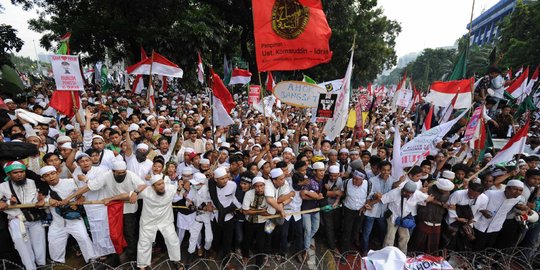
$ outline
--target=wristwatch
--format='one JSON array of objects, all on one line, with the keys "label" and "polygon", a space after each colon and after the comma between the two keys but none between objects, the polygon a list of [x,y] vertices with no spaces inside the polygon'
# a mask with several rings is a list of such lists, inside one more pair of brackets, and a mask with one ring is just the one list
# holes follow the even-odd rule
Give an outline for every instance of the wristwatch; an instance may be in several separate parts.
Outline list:
[{"label": "wristwatch", "polygon": [[138,195],[141,191],[140,191],[137,189],[136,188],[133,192]]}]

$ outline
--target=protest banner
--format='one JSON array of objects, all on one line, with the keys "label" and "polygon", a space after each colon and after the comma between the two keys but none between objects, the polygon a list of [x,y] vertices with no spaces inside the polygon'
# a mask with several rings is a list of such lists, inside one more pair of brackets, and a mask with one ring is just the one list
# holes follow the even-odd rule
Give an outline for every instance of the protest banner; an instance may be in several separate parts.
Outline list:
[{"label": "protest banner", "polygon": [[413,91],[409,89],[401,89],[401,90],[397,92],[397,97],[396,106],[400,107],[407,108],[409,104],[412,100],[413,95]]},{"label": "protest banner", "polygon": [[51,63],[52,67],[57,90],[84,91],[84,80],[83,80],[79,65],[79,60],[78,56],[60,55],[51,55]]},{"label": "protest banner", "polygon": [[326,89],[324,89],[316,85],[304,82],[298,81],[284,81],[277,84],[274,89],[274,94],[280,101],[289,105],[304,108],[317,108],[320,94],[327,93]]},{"label": "protest banner", "polygon": [[482,112],[482,106],[478,106],[473,113],[469,122],[466,129],[465,134],[462,140],[463,143],[469,142],[473,137],[476,130],[480,121],[480,117]]}]

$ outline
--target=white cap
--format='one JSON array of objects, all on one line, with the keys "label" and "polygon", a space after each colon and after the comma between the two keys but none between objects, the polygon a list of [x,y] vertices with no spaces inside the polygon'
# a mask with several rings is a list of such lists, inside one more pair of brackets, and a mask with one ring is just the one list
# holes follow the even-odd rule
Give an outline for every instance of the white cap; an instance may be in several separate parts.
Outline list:
[{"label": "white cap", "polygon": [[195,152],[193,148],[187,147],[184,149],[184,153],[187,154],[194,152]]},{"label": "white cap", "polygon": [[276,142],[275,141],[274,146],[278,147],[282,147],[282,146],[281,142]]},{"label": "white cap", "polygon": [[[254,149],[252,148],[258,147],[259,149],[263,149],[262,148],[260,144],[254,144],[251,148],[252,151]],[[254,141],[252,139],[249,140]]]},{"label": "white cap", "polygon": [[70,124],[68,124],[65,126],[66,130],[73,130],[74,128],[74,126]]},{"label": "white cap", "polygon": [[184,169],[183,167],[182,174],[183,175],[192,175],[193,173],[193,169],[190,167],[185,167]]},{"label": "white cap", "polygon": [[349,150],[347,148],[343,148],[341,149],[340,149],[339,153],[344,153],[349,154]]},{"label": "white cap", "polygon": [[98,135],[94,135],[93,134],[92,141],[96,139],[99,139],[104,141],[104,138],[102,136]]},{"label": "white cap", "polygon": [[127,168],[126,162],[125,162],[121,160],[117,160],[113,161],[112,165],[112,169],[115,170],[126,170]]},{"label": "white cap", "polygon": [[450,180],[443,178],[439,178],[436,182],[435,184],[438,189],[444,191],[452,191],[454,188],[454,184]]},{"label": "white cap", "polygon": [[97,132],[101,132],[102,130],[106,128],[106,126],[102,124],[101,124],[96,128]]},{"label": "white cap", "polygon": [[271,160],[273,161],[271,162],[276,163],[281,161],[281,159],[282,158],[276,157]]},{"label": "white cap", "polygon": [[63,143],[60,147],[61,148],[69,149],[73,149],[71,145],[71,142],[67,142]]},{"label": "white cap", "polygon": [[214,171],[214,178],[219,178],[223,177],[227,175],[227,172],[225,167],[220,167],[215,170]]},{"label": "white cap", "polygon": [[295,156],[294,152],[293,152],[292,148],[288,147],[286,147],[283,151],[283,153],[289,153],[293,156]]},{"label": "white cap", "polygon": [[128,131],[131,132],[131,131],[135,131],[139,130],[140,127],[138,127],[140,126],[134,123],[133,123],[131,124],[130,125]]},{"label": "white cap", "polygon": [[442,177],[447,179],[452,180],[455,178],[455,173],[451,171],[446,170],[442,172]]},{"label": "white cap", "polygon": [[72,140],[69,136],[61,135],[63,136],[59,136],[57,139],[57,142],[59,145],[64,143],[67,142],[72,142]]},{"label": "white cap", "polygon": [[42,167],[39,171],[40,176],[44,176],[43,175],[57,170],[56,169],[54,166],[44,166],[46,167]]},{"label": "white cap", "polygon": [[337,173],[341,172],[339,170],[339,166],[335,165],[331,165],[333,166],[330,166],[328,170],[330,174],[331,173]]},{"label": "white cap", "polygon": [[258,183],[261,183],[265,184],[265,179],[263,177],[257,176],[258,177],[254,177],[252,181],[252,185],[254,185]]},{"label": "white cap", "polygon": [[151,116],[148,116],[146,120],[148,121],[146,122],[148,122],[153,119],[155,119],[155,116],[153,115],[149,115]]},{"label": "white cap", "polygon": [[257,164],[258,169],[261,169],[267,161],[265,159],[261,159]]},{"label": "white cap", "polygon": [[303,141],[308,141],[308,137],[306,136],[301,136],[300,140]]},{"label": "white cap", "polygon": [[152,175],[151,179],[151,183],[152,185],[161,180],[162,180],[162,175],[160,174],[156,174],[158,175]]},{"label": "white cap", "polygon": [[367,176],[363,173],[357,170],[355,170],[352,175],[354,176],[352,177],[359,177],[363,179],[367,178],[365,177]]},{"label": "white cap", "polygon": [[279,168],[274,168],[276,169],[272,169],[270,173],[270,177],[274,179],[279,177],[283,175],[283,170]]},{"label": "white cap", "polygon": [[193,185],[205,184],[207,180],[206,176],[203,174],[198,172],[193,174],[193,177],[189,182]]},{"label": "white cap", "polygon": [[209,159],[205,159],[203,158],[199,160],[199,164],[204,165],[209,165],[210,163]]},{"label": "white cap", "polygon": [[5,99],[4,102],[4,103],[8,104],[6,103],[13,103],[15,102],[11,99]]},{"label": "white cap", "polygon": [[325,167],[324,163],[320,162],[315,162],[312,167],[313,167],[314,170],[324,170],[325,168]]},{"label": "white cap", "polygon": [[505,186],[510,187],[515,187],[524,188],[524,185],[522,181],[513,179],[513,180],[508,181],[507,185]]},{"label": "white cap", "polygon": [[138,143],[136,147],[137,151],[139,149],[148,150],[149,148],[149,146],[147,144],[143,143],[139,143],[139,145]]},{"label": "white cap", "polygon": [[148,123],[144,120],[140,120],[138,124],[141,125],[146,124]]},{"label": "white cap", "polygon": [[220,147],[229,148],[230,147],[230,143],[224,142],[222,142]]}]

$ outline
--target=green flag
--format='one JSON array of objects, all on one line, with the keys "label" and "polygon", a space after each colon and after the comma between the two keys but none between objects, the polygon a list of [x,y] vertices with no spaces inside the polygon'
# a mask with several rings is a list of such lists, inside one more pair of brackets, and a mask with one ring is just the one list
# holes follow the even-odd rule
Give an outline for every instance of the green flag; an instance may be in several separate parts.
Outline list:
[{"label": "green flag", "polygon": [[478,157],[478,161],[479,161],[483,160],[486,152],[491,148],[493,148],[493,143],[491,133],[488,125],[485,125],[486,137],[486,141],[484,147],[480,152],[479,156]]},{"label": "green flag", "polygon": [[59,47],[56,52],[56,54],[62,55],[66,55],[70,53],[69,46],[69,42],[71,35],[71,33],[69,32],[67,33],[59,39]]},{"label": "green flag", "polygon": [[522,115],[528,111],[533,111],[537,110],[537,108],[534,103],[533,99],[531,95],[528,95],[519,106],[514,116],[514,119],[517,119]]},{"label": "green flag", "polygon": [[314,80],[308,76],[304,74],[303,76],[303,80],[301,81],[306,82],[312,84],[318,84],[314,81],[316,80]]},{"label": "green flag", "polygon": [[111,85],[108,80],[108,70],[106,65],[104,63],[101,68],[101,90],[102,92],[106,92],[111,89]]},{"label": "green flag", "polygon": [[448,81],[459,80],[464,79],[466,76],[466,60],[467,52],[468,48],[466,48],[464,52],[459,57],[458,61],[454,67],[451,75],[449,76]]}]

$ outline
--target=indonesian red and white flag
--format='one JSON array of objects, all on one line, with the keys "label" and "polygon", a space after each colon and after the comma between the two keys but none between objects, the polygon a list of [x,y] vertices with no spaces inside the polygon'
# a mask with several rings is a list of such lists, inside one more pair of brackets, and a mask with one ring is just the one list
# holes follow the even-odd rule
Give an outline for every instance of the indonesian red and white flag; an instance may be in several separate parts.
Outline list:
[{"label": "indonesian red and white flag", "polygon": [[182,78],[183,74],[183,70],[177,65],[158,53],[153,52],[153,56],[149,58],[143,60],[131,66],[126,69],[128,74],[143,75],[150,75],[151,70],[152,74],[165,76],[172,77]]},{"label": "indonesian red and white flag", "polygon": [[147,92],[148,98],[149,108],[151,108],[151,109],[156,107],[155,96],[154,90],[152,85],[151,83],[148,87],[148,94]]},{"label": "indonesian red and white flag", "polygon": [[198,63],[197,70],[198,80],[202,86],[204,83],[204,68],[202,62],[201,56],[199,52],[198,55]]},{"label": "indonesian red and white flag", "polygon": [[539,66],[537,66],[531,78],[530,78],[528,83],[526,87],[525,94],[525,95],[529,95],[531,92],[534,85],[538,80],[539,74]]},{"label": "indonesian red and white flag", "polygon": [[236,105],[231,94],[230,93],[219,76],[212,71],[212,81],[213,103],[213,126],[227,126],[233,124],[234,122],[229,114]]},{"label": "indonesian red and white flag", "polygon": [[527,67],[524,72],[522,72],[520,76],[509,86],[506,88],[506,92],[515,98],[518,98],[524,94],[527,87],[529,68]]},{"label": "indonesian red and white flag", "polygon": [[133,84],[132,89],[132,93],[137,94],[141,94],[143,87],[144,89],[144,85],[143,76],[141,75],[137,75]]},{"label": "indonesian red and white flag", "polygon": [[273,92],[273,89],[275,85],[275,81],[274,80],[271,72],[269,70],[267,74],[266,86],[266,90],[270,92]]},{"label": "indonesian red and white flag", "polygon": [[430,129],[432,125],[432,121],[433,115],[434,105],[430,105],[430,108],[424,120],[424,122],[422,128],[422,132],[424,132]]},{"label": "indonesian red and white flag", "polygon": [[474,84],[474,77],[469,79],[459,80],[445,82],[437,81],[432,84],[430,90],[429,94],[424,98],[424,100],[433,104],[440,107],[446,107],[452,102],[453,98],[457,95],[456,101],[454,105],[454,109],[466,109],[471,107],[472,101],[471,89]]},{"label": "indonesian red and white flag", "polygon": [[454,110],[455,104],[456,104],[459,93],[456,93],[450,104],[444,110],[440,121],[439,124],[446,123],[450,118]]},{"label": "indonesian red and white flag", "polygon": [[526,141],[528,136],[527,135],[529,129],[530,121],[527,119],[527,123],[519,130],[493,158],[490,162],[485,165],[488,166],[513,160],[515,155],[518,154],[523,153],[525,146]]},{"label": "indonesian red and white flag", "polygon": [[250,82],[252,74],[247,70],[245,70],[236,68],[234,69],[233,69],[231,78],[229,84],[229,85],[240,84],[244,85]]},{"label": "indonesian red and white flag", "polygon": [[167,92],[168,88],[168,80],[167,76],[160,76],[161,84],[162,82],[161,89],[163,92]]}]

